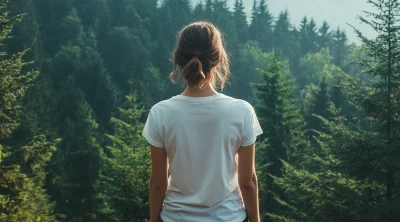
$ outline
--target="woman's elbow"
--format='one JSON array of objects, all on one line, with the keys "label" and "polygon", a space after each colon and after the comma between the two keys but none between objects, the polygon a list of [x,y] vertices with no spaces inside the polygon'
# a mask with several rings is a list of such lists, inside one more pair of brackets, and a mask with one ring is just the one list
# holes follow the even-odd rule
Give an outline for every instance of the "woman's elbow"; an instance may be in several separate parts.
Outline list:
[{"label": "woman's elbow", "polygon": [[244,178],[240,180],[239,181],[239,186],[242,187],[252,187],[257,186],[257,176],[255,172],[252,172],[254,173],[250,176]]}]

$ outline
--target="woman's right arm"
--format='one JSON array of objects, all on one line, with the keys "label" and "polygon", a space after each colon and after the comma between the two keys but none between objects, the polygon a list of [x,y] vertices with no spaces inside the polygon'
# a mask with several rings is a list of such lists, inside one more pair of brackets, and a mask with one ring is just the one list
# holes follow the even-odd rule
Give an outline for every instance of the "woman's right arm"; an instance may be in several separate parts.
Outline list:
[{"label": "woman's right arm", "polygon": [[239,185],[242,195],[244,203],[248,216],[250,222],[260,222],[259,208],[258,191],[258,185],[256,173],[255,168],[255,144],[251,144],[253,145],[242,147],[240,148],[238,154],[238,175]]},{"label": "woman's right arm", "polygon": [[151,145],[151,169],[150,192],[150,222],[158,222],[160,219],[160,215],[162,208],[168,184],[168,159],[167,154],[164,148],[155,147]]}]

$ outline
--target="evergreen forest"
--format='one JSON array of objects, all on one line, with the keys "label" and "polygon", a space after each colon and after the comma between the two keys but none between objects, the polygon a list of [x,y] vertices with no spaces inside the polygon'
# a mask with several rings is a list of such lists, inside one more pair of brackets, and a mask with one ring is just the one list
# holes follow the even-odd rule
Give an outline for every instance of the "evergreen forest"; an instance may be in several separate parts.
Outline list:
[{"label": "evergreen forest", "polygon": [[368,38],[354,25],[354,29],[361,43],[356,44],[348,40],[346,32],[325,22],[315,20],[307,15],[300,21],[291,21],[290,11],[285,10],[275,16],[270,12],[268,0],[254,0],[250,17],[246,15],[243,0],[234,0],[234,7],[229,7],[226,0],[202,0],[197,5],[187,0],[0,0],[0,222],[146,222],[149,216],[150,149],[148,144],[141,134],[149,109],[156,103],[181,93],[184,89],[181,84],[172,84],[168,77],[174,66],[169,59],[175,44],[177,31],[191,22],[202,20],[212,21],[224,34],[230,56],[232,77],[222,93],[250,102],[255,108],[264,132],[257,140],[256,155],[261,216],[263,221],[340,222],[344,221],[387,222],[400,221],[400,0],[367,0],[377,10],[358,15],[359,21],[371,27],[377,35],[372,39]]}]

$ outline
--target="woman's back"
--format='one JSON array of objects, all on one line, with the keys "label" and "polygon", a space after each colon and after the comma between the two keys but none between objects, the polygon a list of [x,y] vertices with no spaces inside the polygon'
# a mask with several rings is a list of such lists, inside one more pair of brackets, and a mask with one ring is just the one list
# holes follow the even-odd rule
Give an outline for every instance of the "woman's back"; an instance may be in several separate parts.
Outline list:
[{"label": "woman's back", "polygon": [[169,184],[164,203],[164,207],[161,215],[164,221],[243,221],[246,215],[240,195],[237,170],[237,152],[240,147],[249,145],[254,143],[257,135],[261,134],[261,129],[256,119],[252,106],[246,102],[221,94],[205,97],[191,97],[179,95],[156,104],[151,110],[143,135],[157,147],[164,147],[168,156],[170,168]]},{"label": "woman's back", "polygon": [[224,47],[224,42],[220,31],[209,22],[195,22],[180,30],[176,48],[172,59],[175,65],[175,69],[170,76],[173,82],[176,73],[180,72],[180,76],[187,86],[183,94],[158,103],[152,107],[143,131],[143,135],[151,145],[152,167],[150,194],[150,222],[158,222],[160,215],[164,222],[204,222],[241,222],[246,220],[246,213],[252,222],[259,222],[257,187],[257,181],[254,163],[254,153],[256,137],[262,132],[253,108],[249,103],[218,93],[215,89],[218,84],[222,90],[229,76],[229,60]]}]

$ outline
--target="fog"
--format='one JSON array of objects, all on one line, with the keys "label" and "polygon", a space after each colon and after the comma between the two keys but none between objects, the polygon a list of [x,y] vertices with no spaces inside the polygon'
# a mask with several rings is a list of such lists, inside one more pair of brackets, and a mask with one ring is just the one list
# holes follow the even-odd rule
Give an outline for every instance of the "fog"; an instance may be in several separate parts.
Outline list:
[{"label": "fog", "polygon": [[[368,26],[360,24],[359,20],[357,18],[358,15],[365,15],[362,11],[369,11],[373,10],[370,4],[367,3],[367,0],[266,0],[271,13],[277,16],[280,11],[287,9],[291,16],[293,23],[297,25],[305,15],[306,15],[315,19],[317,24],[320,25],[325,19],[334,28],[339,27],[345,30],[348,35],[349,40],[353,42],[359,43],[359,42],[353,30],[347,23],[359,29],[367,36],[371,38],[375,36],[374,32]],[[253,0],[243,0],[246,6],[246,10],[250,16]],[[232,7],[235,0],[227,0]],[[192,0],[194,6],[196,4],[201,0]]]}]

